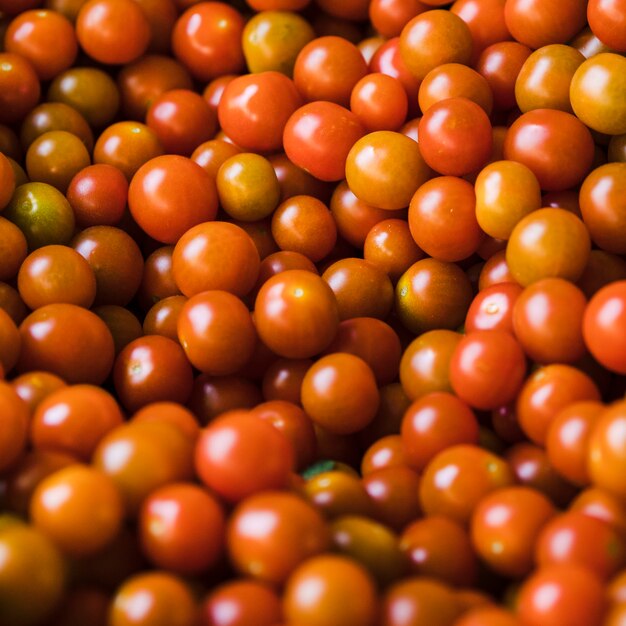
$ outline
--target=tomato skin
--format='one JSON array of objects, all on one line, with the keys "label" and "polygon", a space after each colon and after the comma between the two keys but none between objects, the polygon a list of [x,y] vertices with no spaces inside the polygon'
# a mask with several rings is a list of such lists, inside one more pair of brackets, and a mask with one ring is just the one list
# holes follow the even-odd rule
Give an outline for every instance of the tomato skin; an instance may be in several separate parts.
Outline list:
[{"label": "tomato skin", "polygon": [[[310,626],[373,626],[376,613],[377,598],[374,581],[364,568],[350,558],[334,555],[323,555],[309,559],[300,565],[288,579],[283,598],[283,607],[286,618],[294,623],[301,623]],[[314,593],[302,593],[307,588],[313,589]],[[351,597],[353,601],[345,602],[346,597]]]},{"label": "tomato skin", "polygon": [[506,252],[506,262],[513,277],[519,284],[526,286],[541,279],[553,277],[565,279],[574,282],[581,276],[587,264],[591,247],[589,233],[582,220],[569,211],[559,208],[542,208],[527,215],[516,224],[507,243]]},{"label": "tomato skin", "polygon": [[386,130],[369,133],[355,142],[348,154],[345,167],[345,175],[350,191],[362,201],[375,207],[387,210],[396,210],[405,208],[420,185],[424,183],[431,177],[432,173],[421,154],[418,145],[401,133]]},{"label": "tomato skin", "polygon": [[21,522],[13,523],[9,522],[0,532],[0,549],[3,555],[2,565],[0,569],[0,621],[13,626],[31,626],[42,623],[59,604],[64,594],[67,582],[67,564],[59,550],[50,539],[35,527]]},{"label": "tomato skin", "polygon": [[281,356],[294,359],[303,359],[312,357],[327,348],[335,336],[339,323],[339,313],[336,299],[331,289],[323,279],[315,274],[304,270],[289,270],[274,276],[266,281],[259,291],[255,303],[255,322],[260,339],[272,350]]},{"label": "tomato skin", "polygon": [[286,437],[270,424],[244,412],[234,412],[217,419],[202,431],[195,448],[195,467],[200,478],[205,484],[222,497],[231,502],[237,502],[258,491],[285,487],[295,464],[295,456],[292,444]]},{"label": "tomato skin", "polygon": [[210,591],[203,601],[201,611],[200,626],[275,626],[282,617],[282,613],[279,596],[273,588],[266,584],[246,579],[236,579],[220,585]]},{"label": "tomato skin", "polygon": [[476,295],[467,313],[465,321],[465,329],[468,333],[478,330],[488,330],[493,329],[502,330],[513,333],[513,313],[515,304],[523,290],[521,286],[514,283],[501,283],[485,287]]},{"label": "tomato skin", "polygon": [[450,382],[456,394],[471,406],[485,410],[498,408],[514,400],[523,383],[526,372],[526,360],[521,346],[511,334],[498,330],[473,331],[461,339],[452,356],[450,363]]},{"label": "tomato skin", "polygon": [[574,363],[584,356],[585,350],[582,332],[582,322],[587,303],[582,291],[568,281],[557,278],[547,278],[528,285],[519,296],[514,306],[512,319],[516,337],[529,357],[534,361],[540,363]]},{"label": "tomato skin", "polygon": [[190,228],[203,222],[211,221],[216,217],[218,200],[215,183],[201,167],[186,157],[175,155],[163,155],[152,159],[142,165],[133,176],[129,188],[128,202],[131,213],[139,225],[147,234],[161,242],[173,244]]},{"label": "tomato skin", "polygon": [[[506,159],[520,162],[529,167],[536,176],[541,188],[546,191],[559,191],[571,188],[581,182],[590,170],[593,162],[594,143],[591,134],[585,125],[573,115],[562,111],[547,109],[536,109],[521,115],[510,127],[505,138],[504,153]],[[568,158],[569,154],[577,154],[577,159],[573,160]]]},{"label": "tomato skin", "polygon": [[452,445],[461,444],[474,444],[478,442],[478,423],[473,412],[462,400],[451,394],[443,392],[434,392],[423,396],[411,404],[405,412],[403,417],[401,429],[403,448],[409,465],[418,471],[422,471],[429,461],[439,452]]},{"label": "tomato skin", "polygon": [[102,471],[89,466],[76,464],[63,468],[42,480],[33,493],[30,505],[30,516],[36,526],[52,539],[57,546],[66,554],[76,557],[82,557],[96,554],[112,542],[121,530],[125,511],[121,495],[112,479]]},{"label": "tomato skin", "polygon": [[139,531],[141,543],[145,554],[157,566],[179,574],[196,574],[206,570],[216,563],[221,555],[225,529],[225,516],[221,505],[214,496],[202,488],[191,483],[171,483],[152,492],[143,502],[139,517]]},{"label": "tomato skin", "polygon": [[573,402],[582,401],[601,401],[600,392],[596,384],[587,374],[572,366],[560,364],[549,364],[535,371],[526,379],[516,400],[516,410],[518,421],[524,432],[531,440],[540,445],[544,445],[550,426],[560,410]]},{"label": "tomato skin", "polygon": [[443,516],[433,515],[412,522],[402,532],[400,539],[400,547],[409,559],[409,567],[412,574],[436,578],[448,584],[463,586],[470,586],[475,583],[477,572],[477,561],[467,529],[457,522]]},{"label": "tomato skin", "polygon": [[237,10],[223,2],[204,2],[197,6],[191,6],[178,18],[172,33],[172,46],[174,54],[197,80],[208,81],[224,74],[236,74],[243,70],[245,63],[241,42],[244,26],[244,19]]},{"label": "tomato skin", "polygon": [[538,567],[554,564],[575,565],[584,566],[605,581],[609,580],[623,569],[626,558],[626,544],[620,532],[606,522],[577,511],[569,511],[556,516],[544,526],[537,539],[535,550]]},{"label": "tomato skin", "polygon": [[[326,551],[330,545],[330,533],[326,521],[316,508],[294,494],[283,492],[267,491],[249,496],[238,505],[229,520],[228,527],[227,545],[229,556],[235,567],[242,575],[250,576],[257,580],[276,585],[282,585],[298,565],[307,559]],[[269,523],[261,530],[256,522],[262,519]]]},{"label": "tomato skin", "polygon": [[420,503],[424,512],[428,515],[442,514],[464,524],[468,523],[478,502],[488,494],[498,488],[510,486],[514,481],[514,475],[508,463],[496,455],[475,445],[462,444],[447,448],[436,455],[425,468],[419,488]]},{"label": "tomato skin", "polygon": [[187,301],[181,310],[177,325],[179,338],[187,357],[194,366],[204,373],[212,375],[226,375],[235,373],[243,367],[252,357],[257,338],[253,322],[248,310],[240,299],[226,291],[206,291],[195,295]]},{"label": "tomato skin", "polygon": [[609,370],[626,375],[626,281],[619,281],[608,285],[599,290],[591,299],[585,311],[583,321],[583,334],[586,346],[598,361]]},{"label": "tomato skin", "polygon": [[303,104],[303,100],[291,79],[276,71],[269,71],[256,74],[250,74],[234,78],[225,88],[217,109],[220,126],[231,140],[238,146],[245,150],[264,153],[281,150],[283,143],[283,133],[290,116]]},{"label": "tomato skin", "polygon": [[623,443],[624,439],[623,434],[626,428],[626,401],[621,400],[610,406],[601,414],[597,423],[591,432],[587,456],[587,465],[592,482],[596,486],[622,497],[626,494],[626,484],[623,479],[623,469],[626,463],[626,449]]},{"label": "tomato skin", "polygon": [[88,0],[81,8],[77,16],[76,27],[76,33],[78,41],[85,52],[96,61],[107,64],[121,64],[133,61],[140,57],[147,49],[151,36],[150,25],[144,12],[138,4],[127,0]]},{"label": "tomato skin", "polygon": [[471,33],[465,22],[459,17],[451,12],[442,10],[430,10],[416,16],[405,25],[400,35],[400,51],[404,62],[414,77],[420,81],[424,79],[430,70],[444,63],[456,62],[463,64],[469,64],[471,58],[473,41]]},{"label": "tomato skin", "polygon": [[31,62],[21,55],[8,52],[0,52],[0,61],[5,69],[0,77],[0,83],[2,87],[2,94],[0,98],[0,123],[7,124],[21,121],[32,109],[37,103],[40,97],[41,89],[37,74]]},{"label": "tomato skin", "polygon": [[26,448],[30,418],[28,405],[21,398],[10,384],[0,380],[0,403],[3,408],[3,427],[0,431],[0,472],[4,472],[9,467],[22,455]]},{"label": "tomato skin", "polygon": [[478,504],[472,515],[471,526],[472,543],[479,556],[497,573],[510,577],[521,577],[527,575],[533,568],[535,542],[542,529],[556,513],[555,507],[547,497],[533,489],[526,487],[514,486],[496,490],[484,497]]},{"label": "tomato skin", "polygon": [[101,388],[89,385],[72,385],[63,387],[51,393],[39,403],[32,417],[31,428],[31,440],[34,448],[38,450],[51,450],[72,455],[87,462],[101,439],[108,432],[123,422],[123,416],[119,405],[111,395]]},{"label": "tomato skin", "polygon": [[539,569],[523,582],[517,598],[517,614],[523,626],[600,626],[606,606],[604,589],[599,577],[587,569],[577,565],[551,565]]},{"label": "tomato skin", "polygon": [[626,60],[623,56],[610,52],[603,52],[591,57],[581,64],[574,75],[570,88],[570,97],[573,110],[581,121],[595,131],[612,135],[620,135],[626,133],[626,103],[624,97],[626,93]]},{"label": "tomato skin", "polygon": [[355,114],[340,105],[331,102],[317,101],[306,104],[295,111],[288,120],[284,128],[283,137],[284,150],[291,161],[298,166],[322,181],[338,181],[344,178],[346,159],[351,148],[365,133],[365,129]]},{"label": "tomato skin", "polygon": [[97,385],[102,384],[110,372],[113,364],[114,352],[113,339],[109,330],[101,319],[90,311],[72,304],[49,304],[38,309],[29,315],[20,326],[20,333],[22,337],[22,347],[17,371],[45,370],[58,375],[68,383],[85,383]]},{"label": "tomato skin", "polygon": [[547,433],[546,448],[550,461],[556,470],[572,484],[582,486],[589,485],[591,481],[587,461],[587,457],[591,435],[605,408],[601,402],[583,401],[569,404],[558,413],[551,424]]},{"label": "tomato skin", "polygon": [[587,6],[587,17],[589,25],[594,35],[604,44],[615,51],[622,53],[626,52],[626,36],[624,36],[624,30],[626,27],[626,4],[621,0],[590,0]]},{"label": "tomato skin", "polygon": [[[409,226],[413,238],[419,248],[432,257],[442,261],[455,262],[470,257],[478,248],[484,238],[484,234],[476,219],[476,197],[471,184],[455,176],[441,176],[425,182],[417,189],[410,202],[408,218]],[[423,132],[420,137],[420,146],[423,146]]]},{"label": "tomato skin", "polygon": [[420,150],[427,164],[437,172],[450,176],[464,176],[480,169],[487,163],[491,155],[493,146],[492,128],[487,114],[479,105],[465,97],[452,97],[433,104],[423,115],[418,128]]},{"label": "tomato skin", "polygon": [[316,424],[336,434],[350,434],[361,430],[373,420],[378,409],[380,397],[374,373],[364,360],[354,355],[346,353],[334,353],[323,357],[313,364],[304,377],[302,384],[302,406]]},{"label": "tomato skin", "polygon": [[109,626],[130,626],[136,624],[167,624],[171,626],[195,626],[197,615],[197,608],[195,599],[187,583],[180,577],[164,571],[150,571],[131,576],[117,589],[109,608],[108,622]]}]

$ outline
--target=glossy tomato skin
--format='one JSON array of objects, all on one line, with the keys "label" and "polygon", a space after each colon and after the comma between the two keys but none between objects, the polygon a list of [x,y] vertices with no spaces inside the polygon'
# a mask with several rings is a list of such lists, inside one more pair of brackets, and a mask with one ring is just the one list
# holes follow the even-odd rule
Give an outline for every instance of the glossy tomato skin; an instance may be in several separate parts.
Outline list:
[{"label": "glossy tomato skin", "polygon": [[404,26],[400,36],[400,50],[403,60],[414,77],[421,82],[430,70],[444,63],[454,62],[468,64],[471,58],[473,45],[471,32],[464,21],[459,17],[451,12],[440,10],[431,10],[417,15]]},{"label": "glossy tomato skin", "polygon": [[570,39],[584,27],[586,15],[586,2],[582,0],[575,0],[565,3],[561,3],[556,0],[545,2],[534,0],[526,3],[522,0],[510,0],[506,3],[504,14],[506,25],[513,36],[516,40],[535,49],[552,43],[564,43]]},{"label": "glossy tomato skin", "polygon": [[418,127],[420,150],[427,164],[441,174],[455,176],[464,176],[482,168],[488,161],[492,153],[493,143],[491,124],[487,115],[479,105],[465,97],[453,97],[434,103],[424,114]]},{"label": "glossy tomato skin", "polygon": [[478,504],[472,516],[471,525],[472,544],[481,558],[495,571],[505,576],[520,577],[527,575],[533,568],[535,542],[542,529],[556,513],[555,507],[546,496],[531,488],[515,486],[496,490],[484,497]]},{"label": "glossy tomato skin", "polygon": [[623,569],[626,558],[626,545],[619,531],[606,522],[577,511],[569,511],[555,517],[545,525],[537,539],[535,551],[538,565],[562,564],[581,565],[598,575],[602,580],[608,580]]},{"label": "glossy tomato skin", "polygon": [[125,0],[89,0],[81,8],[77,16],[76,27],[76,35],[81,46],[89,56],[100,63],[111,64],[119,64],[131,62],[140,57],[147,49],[150,38],[150,25],[144,12],[137,3],[129,2]]},{"label": "glossy tomato skin", "polygon": [[363,359],[349,353],[333,353],[319,359],[307,372],[302,383],[302,403],[305,410],[316,424],[336,434],[350,434],[363,429],[375,416],[380,400],[379,392],[373,371]]},{"label": "glossy tomato skin", "polygon": [[600,392],[594,381],[586,374],[573,366],[561,364],[550,364],[536,370],[526,379],[516,400],[516,412],[519,423],[525,433],[531,440],[540,445],[544,444],[549,428],[559,411],[571,403],[578,401],[601,401]]},{"label": "glossy tomato skin", "polygon": [[110,372],[113,363],[114,349],[113,339],[109,330],[101,319],[92,312],[72,304],[49,304],[38,309],[29,315],[21,324],[22,347],[18,367],[19,371],[24,372],[36,369],[43,369],[56,374],[69,383],[102,384]]},{"label": "glossy tomato skin", "polygon": [[150,160],[141,167],[132,178],[129,190],[129,207],[134,218],[143,230],[152,237],[164,243],[174,243],[190,228],[200,223],[213,220],[217,212],[217,194],[214,182],[202,168],[188,158],[176,155],[165,155]]},{"label": "glossy tomato skin", "polygon": [[467,529],[460,524],[444,516],[433,515],[413,522],[404,529],[400,537],[400,547],[409,559],[409,569],[412,574],[435,578],[450,585],[469,586],[475,583],[477,571],[477,562]]},{"label": "glossy tomato skin", "polygon": [[177,342],[159,335],[148,335],[137,339],[129,343],[116,358],[113,375],[116,392],[123,406],[132,413],[151,402],[166,401],[186,402],[191,393],[193,382],[192,370],[183,350]]},{"label": "glossy tomato skin", "polygon": [[[412,197],[409,208],[408,221],[412,236],[417,245],[430,256],[442,261],[455,262],[468,258],[476,251],[484,238],[484,234],[476,219],[476,197],[471,184],[455,176],[441,176],[426,182],[420,186]],[[454,159],[457,164],[460,159]]]},{"label": "glossy tomato skin", "polygon": [[[288,580],[283,598],[283,607],[285,615],[289,620],[315,626],[324,624],[328,626],[373,626],[375,617],[377,601],[374,581],[364,568],[347,557],[332,555],[323,555],[306,560],[294,571]],[[314,588],[314,593],[306,594],[301,591],[307,588]],[[346,597],[354,598],[353,602],[345,602]]]},{"label": "glossy tomato skin", "polygon": [[584,181],[580,191],[580,208],[583,219],[593,241],[604,251],[623,255],[626,248],[626,241],[623,237],[623,220],[626,219],[623,202],[626,176],[626,163],[618,162],[603,165],[593,170]]},{"label": "glossy tomato skin", "polygon": [[317,101],[306,104],[295,111],[288,120],[284,128],[283,141],[285,152],[292,162],[322,181],[338,181],[344,178],[346,158],[354,143],[365,134],[365,129],[356,115],[344,107],[332,102]]},{"label": "glossy tomato skin", "polygon": [[36,526],[51,538],[64,553],[77,557],[95,554],[110,544],[120,531],[125,513],[121,495],[112,479],[99,469],[76,464],[63,468],[42,480],[33,493],[30,506],[30,516]]},{"label": "glossy tomato skin", "polygon": [[515,305],[523,289],[515,283],[506,282],[489,286],[479,291],[468,310],[465,322],[465,332],[472,332],[476,330],[502,330],[513,333],[513,314]]},{"label": "glossy tomato skin", "polygon": [[28,406],[11,386],[4,381],[0,381],[0,401],[6,409],[5,426],[0,435],[0,450],[2,454],[0,462],[0,471],[4,471],[17,461],[25,450],[27,441],[29,421],[29,410]]},{"label": "glossy tomato skin", "polygon": [[278,623],[282,616],[281,606],[279,597],[275,590],[269,585],[247,579],[236,579],[220,585],[214,589],[204,598],[201,608],[201,626],[273,626]]},{"label": "glossy tomato skin", "polygon": [[592,298],[584,314],[583,323],[583,334],[586,345],[597,360],[603,365],[612,371],[622,374],[626,373],[626,361],[623,357],[626,343],[625,321],[626,311],[626,281],[619,281],[608,285],[599,290]]},{"label": "glossy tomato skin", "polygon": [[[178,427],[170,423],[162,422],[130,422],[117,427],[108,433],[100,442],[93,455],[92,464],[110,477],[116,485],[123,499],[127,514],[134,518],[139,512],[143,500],[158,487],[174,482],[191,480],[193,473],[193,441]],[[119,450],[124,450],[124,457],[120,456]]]},{"label": "glossy tomato skin", "polygon": [[[557,624],[567,624],[571,626],[600,626],[606,607],[603,585],[599,577],[584,567],[569,565],[552,565],[539,569],[524,581],[518,595],[516,612],[524,626],[557,626]],[[542,600],[548,595],[549,601]]]},{"label": "glossy tomato skin", "polygon": [[[330,533],[326,521],[316,508],[294,494],[268,491],[248,497],[238,505],[229,521],[227,542],[229,556],[238,571],[242,574],[270,584],[283,584],[298,565],[307,559],[326,551],[330,544]],[[261,520],[270,521],[261,532],[257,523]]]},{"label": "glossy tomato skin", "polygon": [[197,615],[197,609],[194,597],[187,583],[180,577],[171,573],[160,571],[151,571],[137,574],[127,579],[117,590],[112,600],[109,611],[108,622],[109,626],[130,626],[134,624],[166,623],[172,626],[194,626]]},{"label": "glossy tomato skin", "polygon": [[423,396],[411,404],[405,412],[402,421],[401,432],[403,448],[408,464],[418,471],[422,471],[431,459],[439,452],[452,445],[463,444],[474,444],[478,442],[478,423],[474,414],[467,404],[452,394],[444,392],[434,392]]},{"label": "glossy tomato skin", "polygon": [[237,502],[260,490],[281,488],[286,485],[295,464],[295,458],[293,446],[287,437],[267,422],[241,411],[227,414],[211,423],[201,434],[195,449],[195,464],[198,475],[205,484],[222,497],[231,502]]},{"label": "glossy tomato skin", "polygon": [[471,332],[458,343],[450,362],[450,379],[452,387],[460,398],[466,401],[469,405],[479,409],[495,409],[514,400],[522,385],[526,372],[526,358],[518,341],[508,332],[496,330],[484,330]]},{"label": "glossy tomato skin", "polygon": [[458,265],[430,258],[425,258],[411,265],[396,283],[396,292],[395,311],[405,327],[410,331],[416,334],[438,329],[455,329],[462,324],[472,300],[472,288],[468,277]]},{"label": "glossy tomato skin", "polygon": [[591,0],[587,6],[587,18],[593,34],[607,46],[617,52],[626,52],[626,38],[623,31],[626,27],[626,6],[623,1],[617,0]]},{"label": "glossy tomato skin", "polygon": [[62,452],[74,456],[87,462],[101,439],[111,430],[123,422],[123,415],[117,401],[106,390],[90,385],[72,385],[62,387],[51,393],[39,403],[32,417],[31,428],[31,439],[35,449]]},{"label": "glossy tomato skin", "polygon": [[245,150],[265,153],[281,150],[283,143],[283,132],[290,116],[303,104],[303,100],[291,79],[277,71],[269,71],[234,78],[225,88],[218,106],[218,115],[221,128],[234,143]]},{"label": "glossy tomato skin", "polygon": [[583,317],[587,304],[586,298],[580,289],[568,281],[557,278],[547,278],[528,285],[519,296],[514,306],[512,319],[515,335],[529,357],[534,361],[540,363],[573,363],[582,358],[585,352],[582,330]]},{"label": "glossy tomato skin", "polygon": [[591,247],[589,233],[582,220],[569,211],[559,208],[542,208],[527,215],[515,225],[506,246],[506,262],[514,280],[524,286],[546,278],[560,278],[574,282],[581,276],[587,264]]},{"label": "glossy tomato skin", "polygon": [[225,517],[221,504],[213,495],[197,485],[180,482],[164,486],[151,493],[142,505],[139,518],[141,544],[146,555],[157,566],[179,574],[195,574],[205,571],[217,562],[221,555],[225,528]]},{"label": "glossy tomato skin", "polygon": [[225,291],[206,291],[195,295],[187,301],[181,310],[177,325],[179,339],[187,357],[193,365],[202,372],[213,375],[226,375],[236,373],[251,359],[257,340],[255,328],[250,314],[247,308],[239,298]]},{"label": "glossy tomato skin", "polygon": [[171,276],[176,287],[186,296],[191,297],[203,291],[224,290],[242,298],[251,291],[258,277],[260,264],[260,257],[252,239],[241,227],[231,223],[220,221],[199,223],[184,233],[174,248],[171,258]]},{"label": "glossy tomato skin", "polygon": [[[505,138],[504,150],[505,158],[521,162],[529,167],[536,176],[542,189],[546,191],[556,191],[568,189],[581,182],[592,167],[594,145],[592,136],[584,124],[573,115],[562,111],[547,109],[537,109],[521,115],[510,127]],[[577,159],[573,161],[566,156],[570,154],[578,154]]]},{"label": "glossy tomato skin", "polygon": [[624,95],[626,91],[626,61],[623,56],[610,52],[603,52],[588,59],[580,65],[573,77],[570,87],[570,96],[573,110],[582,122],[595,131],[615,135],[626,133],[626,106],[624,102]]},{"label": "glossy tomato skin", "polygon": [[419,498],[423,510],[427,515],[441,514],[456,520],[463,524],[469,521],[473,511],[480,500],[495,489],[510,486],[514,481],[514,476],[508,463],[502,458],[475,445],[461,444],[446,449],[437,454],[425,468],[419,489]]},{"label": "glossy tomato skin", "polygon": [[0,617],[5,623],[25,625],[40,623],[49,616],[62,599],[67,583],[67,575],[66,562],[59,550],[51,540],[36,527],[19,522],[11,522],[5,519],[8,523],[0,532],[0,545],[4,556],[0,574],[0,594],[1,602]]},{"label": "glossy tomato skin", "polygon": [[237,10],[222,2],[207,2],[198,7],[190,6],[177,20],[172,33],[172,46],[174,54],[181,62],[198,80],[207,81],[221,75],[237,73],[244,69],[245,62],[241,42],[244,25],[244,19]]},{"label": "glossy tomato skin", "polygon": [[255,302],[255,322],[259,336],[266,345],[277,354],[284,357],[301,359],[312,357],[326,348],[334,338],[339,322],[339,313],[336,299],[331,289],[321,277],[304,270],[288,270],[268,279],[260,289]]},{"label": "glossy tomato skin", "polygon": [[626,426],[626,402],[619,401],[608,407],[602,414],[591,432],[587,456],[587,465],[591,479],[594,485],[621,497],[626,493],[626,484],[624,483],[622,470],[626,457],[622,434]]}]

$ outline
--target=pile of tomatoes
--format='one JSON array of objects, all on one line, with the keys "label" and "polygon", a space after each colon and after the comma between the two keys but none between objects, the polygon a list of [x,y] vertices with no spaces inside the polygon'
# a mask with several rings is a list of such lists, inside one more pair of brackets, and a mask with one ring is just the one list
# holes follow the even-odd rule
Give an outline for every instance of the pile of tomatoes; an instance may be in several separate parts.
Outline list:
[{"label": "pile of tomatoes", "polygon": [[626,626],[626,0],[0,0],[0,626]]}]

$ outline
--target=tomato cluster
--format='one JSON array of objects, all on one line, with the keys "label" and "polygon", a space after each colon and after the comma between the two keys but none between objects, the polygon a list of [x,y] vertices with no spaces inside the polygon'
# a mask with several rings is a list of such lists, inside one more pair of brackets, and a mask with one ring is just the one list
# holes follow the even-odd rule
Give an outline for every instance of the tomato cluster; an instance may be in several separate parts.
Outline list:
[{"label": "tomato cluster", "polygon": [[626,626],[626,0],[0,0],[0,626]]}]

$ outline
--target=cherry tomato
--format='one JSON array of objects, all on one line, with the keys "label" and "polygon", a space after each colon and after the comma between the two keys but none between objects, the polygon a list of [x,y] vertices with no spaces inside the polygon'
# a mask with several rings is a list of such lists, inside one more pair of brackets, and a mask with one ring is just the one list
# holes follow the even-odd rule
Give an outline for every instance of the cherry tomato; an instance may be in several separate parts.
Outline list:
[{"label": "cherry tomato", "polygon": [[64,553],[75,556],[85,556],[96,553],[108,545],[120,531],[124,516],[124,509],[122,497],[113,480],[99,469],[81,465],[71,465],[58,471],[43,479],[33,493],[30,505],[30,516],[35,526],[48,536]]},{"label": "cherry tomato", "polygon": [[519,342],[509,333],[499,330],[481,330],[468,333],[457,345],[450,361],[450,382],[456,394],[471,406],[480,409],[494,409],[513,401],[516,397],[523,383],[526,372],[526,359]]},{"label": "cherry tomato", "polygon": [[284,434],[265,421],[243,412],[238,412],[231,415],[227,414],[211,423],[202,432],[196,446],[195,455],[195,466],[200,479],[210,488],[228,501],[237,502],[254,493],[262,490],[282,488],[286,485],[295,462],[293,446]]},{"label": "cherry tomato", "polygon": [[135,220],[147,234],[164,243],[176,243],[185,232],[199,223],[213,220],[216,216],[218,199],[215,184],[204,170],[188,158],[175,155],[165,155],[150,160],[141,166],[132,179],[129,189],[129,208]]},{"label": "cherry tomato", "polygon": [[624,357],[624,347],[626,340],[624,321],[626,314],[626,281],[618,281],[600,289],[591,299],[585,311],[583,319],[583,334],[586,346],[600,363],[612,371],[622,374],[626,373],[626,361]]},{"label": "cherry tomato", "polygon": [[199,486],[189,483],[172,483],[155,490],[143,502],[139,517],[139,532],[143,551],[156,566],[180,574],[196,574],[206,570],[216,563],[221,555],[225,529],[225,516],[221,506],[215,497]]},{"label": "cherry tomato", "polygon": [[[323,517],[314,507],[295,495],[271,491],[250,496],[240,503],[229,520],[228,531],[228,551],[231,560],[240,573],[262,581],[274,584],[283,584],[288,578],[296,567],[306,560],[328,549],[330,542],[330,532]],[[264,520],[263,529],[259,530],[258,524],[259,520]]]},{"label": "cherry tomato", "polygon": [[[364,568],[348,557],[333,555],[325,555],[308,559],[297,568],[288,579],[283,598],[283,607],[286,618],[292,622],[311,625],[342,626],[370,626],[374,623],[377,601],[374,581]],[[351,597],[351,602],[345,602],[346,597]]]}]

